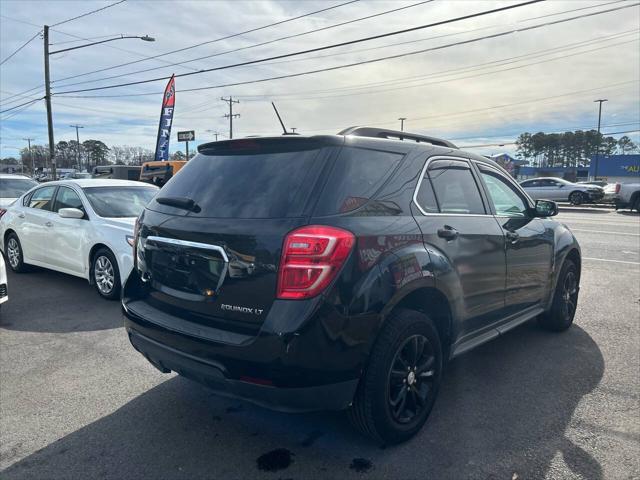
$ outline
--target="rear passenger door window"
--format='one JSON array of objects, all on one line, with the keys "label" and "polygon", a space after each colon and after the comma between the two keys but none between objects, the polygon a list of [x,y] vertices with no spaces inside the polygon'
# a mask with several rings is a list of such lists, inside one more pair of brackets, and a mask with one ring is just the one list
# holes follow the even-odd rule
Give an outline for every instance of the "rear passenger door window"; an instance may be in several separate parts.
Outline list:
[{"label": "rear passenger door window", "polygon": [[427,170],[428,175],[440,213],[455,214],[486,214],[482,198],[469,164],[465,161],[459,160],[449,160],[440,159],[431,161]]},{"label": "rear passenger door window", "polygon": [[53,197],[56,187],[54,186],[50,186],[48,187],[44,187],[37,190],[30,197],[28,206],[31,208],[43,210],[52,211]]}]

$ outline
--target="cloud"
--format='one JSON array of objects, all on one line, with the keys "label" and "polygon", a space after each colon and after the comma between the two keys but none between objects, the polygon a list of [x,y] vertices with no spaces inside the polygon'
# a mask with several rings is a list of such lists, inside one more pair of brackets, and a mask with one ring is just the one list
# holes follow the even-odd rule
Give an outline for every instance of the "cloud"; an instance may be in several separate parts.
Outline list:
[{"label": "cloud", "polygon": [[[290,59],[178,78],[172,150],[183,149],[175,140],[175,131],[195,129],[199,141],[214,137],[205,131],[227,132],[226,105],[219,97],[231,95],[241,100],[235,111],[242,116],[233,123],[236,136],[281,133],[269,101],[275,100],[286,123],[307,134],[332,134],[347,126],[368,124],[397,129],[399,116],[407,117],[405,129],[451,138],[470,138],[459,144],[500,143],[512,140],[522,131],[552,131],[594,125],[597,120],[594,99],[606,96],[603,125],[640,121],[638,82],[640,78],[639,19],[638,7],[397,59],[295,78],[194,92],[179,92],[184,89],[238,82],[324,68],[437,46],[618,6],[614,5],[588,9],[603,2],[577,1],[546,2],[489,16]],[[91,87],[186,72],[261,58],[414,26],[507,5],[501,1],[437,1],[349,25],[170,68],[162,62],[179,62],[256,44],[411,4],[397,1],[359,2],[264,30],[107,71],[63,81],[59,79],[192,45],[327,7],[327,2],[237,2],[129,2],[54,28],[51,41],[56,49],[76,45],[70,35],[91,38],[114,34],[151,35],[158,40],[153,43],[123,40],[52,56],[53,93],[66,89],[63,85],[155,67],[162,69],[78,86]],[[67,125],[83,124],[82,137],[99,139],[108,144],[126,144],[154,148],[161,96],[84,99],[59,96],[53,98],[55,140],[72,139],[76,132]],[[102,2],[49,1],[43,2],[4,0],[0,5],[0,58],[5,58],[39,29],[14,19],[40,25],[57,21],[106,5]],[[42,42],[38,38],[0,68],[1,99],[42,84]],[[46,141],[45,109],[41,102],[19,113],[3,115],[0,124],[0,156],[14,155],[26,136],[36,137],[37,144]],[[107,94],[161,92],[166,81],[94,93]],[[554,16],[546,15],[582,8],[587,9]],[[41,87],[28,94],[43,96]],[[612,131],[638,129],[633,125]]]}]

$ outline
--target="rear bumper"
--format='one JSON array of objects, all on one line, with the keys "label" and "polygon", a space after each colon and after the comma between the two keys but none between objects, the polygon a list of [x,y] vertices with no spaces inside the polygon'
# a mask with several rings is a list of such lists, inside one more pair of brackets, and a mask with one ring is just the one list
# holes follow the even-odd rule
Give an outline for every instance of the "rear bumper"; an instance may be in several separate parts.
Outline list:
[{"label": "rear bumper", "polygon": [[280,411],[340,410],[348,407],[352,400],[365,365],[376,325],[375,318],[367,317],[352,318],[342,316],[338,310],[326,303],[297,301],[275,301],[258,333],[245,334],[217,328],[210,323],[198,323],[188,318],[178,317],[163,309],[156,308],[143,300],[127,299],[125,286],[125,297],[122,303],[126,329],[132,345],[162,372],[173,371],[206,385],[224,395],[241,398]]},{"label": "rear bumper", "polygon": [[206,360],[169,347],[153,340],[128,327],[127,330],[131,343],[135,349],[141,353],[157,368],[165,374],[172,370],[185,377],[207,386],[223,396],[243,399],[274,410],[289,412],[296,412],[322,410],[340,410],[346,408],[351,402],[357,386],[357,380],[353,380],[316,386],[292,388],[283,388],[227,378],[224,365]]}]

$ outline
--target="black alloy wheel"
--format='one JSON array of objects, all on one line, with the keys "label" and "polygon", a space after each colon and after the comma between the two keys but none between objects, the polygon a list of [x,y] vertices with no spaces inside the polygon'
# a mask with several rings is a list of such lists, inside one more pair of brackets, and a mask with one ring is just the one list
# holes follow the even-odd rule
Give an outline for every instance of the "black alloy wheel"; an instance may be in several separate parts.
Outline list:
[{"label": "black alloy wheel", "polygon": [[422,335],[415,335],[406,339],[397,350],[389,373],[389,392],[388,399],[390,412],[395,421],[401,424],[406,424],[419,417],[430,402],[428,397],[433,390],[433,383],[435,376],[435,356],[432,348],[427,338]]},{"label": "black alloy wheel", "polygon": [[578,284],[575,272],[571,269],[565,276],[562,288],[562,313],[565,321],[572,321],[577,306],[578,290]]}]

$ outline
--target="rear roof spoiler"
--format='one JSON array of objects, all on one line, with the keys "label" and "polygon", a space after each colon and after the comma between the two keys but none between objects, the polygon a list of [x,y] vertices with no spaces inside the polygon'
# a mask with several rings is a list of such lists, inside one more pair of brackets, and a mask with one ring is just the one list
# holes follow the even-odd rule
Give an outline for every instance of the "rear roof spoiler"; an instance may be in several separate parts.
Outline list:
[{"label": "rear roof spoiler", "polygon": [[428,143],[434,145],[451,148],[458,149],[456,145],[446,140],[434,137],[407,132],[384,129],[362,126],[353,126],[339,132],[338,135],[350,135],[363,137],[367,137],[402,140],[411,140],[420,143]]}]

